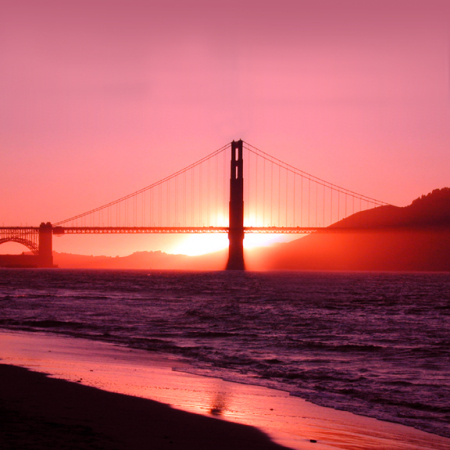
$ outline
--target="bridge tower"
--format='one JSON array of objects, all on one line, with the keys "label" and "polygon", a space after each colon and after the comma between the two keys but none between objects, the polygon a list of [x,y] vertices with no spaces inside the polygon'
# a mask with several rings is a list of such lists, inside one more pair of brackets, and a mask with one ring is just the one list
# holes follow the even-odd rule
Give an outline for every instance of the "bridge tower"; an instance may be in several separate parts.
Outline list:
[{"label": "bridge tower", "polygon": [[53,231],[52,223],[48,222],[46,223],[41,223],[39,229],[39,267],[53,267],[52,241]]},{"label": "bridge tower", "polygon": [[243,245],[244,233],[244,211],[243,188],[243,140],[238,141],[233,141],[231,145],[231,163],[230,186],[229,219],[229,231],[228,235],[229,241],[229,256],[226,270],[245,270]]}]

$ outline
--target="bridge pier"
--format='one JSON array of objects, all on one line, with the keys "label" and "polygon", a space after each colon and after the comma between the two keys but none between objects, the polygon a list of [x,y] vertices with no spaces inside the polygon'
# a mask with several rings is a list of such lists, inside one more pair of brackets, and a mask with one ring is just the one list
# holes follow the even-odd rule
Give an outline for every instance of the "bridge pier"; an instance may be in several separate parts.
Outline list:
[{"label": "bridge pier", "polygon": [[52,223],[48,222],[46,223],[41,223],[39,229],[39,267],[45,268],[49,268],[53,267],[52,241],[53,231]]},{"label": "bridge pier", "polygon": [[229,255],[226,270],[245,270],[243,243],[244,237],[244,212],[243,189],[243,140],[238,141],[233,141],[231,145],[231,162],[230,185],[229,220],[229,231],[228,235],[229,241]]}]

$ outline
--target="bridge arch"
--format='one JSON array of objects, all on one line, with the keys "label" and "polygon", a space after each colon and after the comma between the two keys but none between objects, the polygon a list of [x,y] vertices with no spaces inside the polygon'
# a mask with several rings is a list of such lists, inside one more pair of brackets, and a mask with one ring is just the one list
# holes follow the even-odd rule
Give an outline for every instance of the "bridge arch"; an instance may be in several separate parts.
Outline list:
[{"label": "bridge arch", "polygon": [[0,238],[0,245],[9,242],[15,242],[23,245],[27,247],[34,255],[38,255],[39,253],[39,248],[37,244],[29,240],[24,238],[11,236],[11,237]]}]

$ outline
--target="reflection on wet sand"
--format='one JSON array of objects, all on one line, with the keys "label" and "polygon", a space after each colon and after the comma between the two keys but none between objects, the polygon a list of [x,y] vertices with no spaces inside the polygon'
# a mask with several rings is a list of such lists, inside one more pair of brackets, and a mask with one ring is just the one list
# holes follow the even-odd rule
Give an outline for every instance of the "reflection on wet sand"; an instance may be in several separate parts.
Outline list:
[{"label": "reflection on wet sand", "polygon": [[229,400],[230,394],[230,392],[222,390],[216,392],[211,401],[210,414],[217,416],[221,416],[227,409],[227,405]]}]

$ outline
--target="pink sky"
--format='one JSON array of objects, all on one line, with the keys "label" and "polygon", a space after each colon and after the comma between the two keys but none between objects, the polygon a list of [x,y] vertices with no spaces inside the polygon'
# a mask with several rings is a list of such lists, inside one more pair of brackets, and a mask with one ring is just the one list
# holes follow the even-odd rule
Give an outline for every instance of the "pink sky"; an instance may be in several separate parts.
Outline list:
[{"label": "pink sky", "polygon": [[[407,205],[416,197],[450,184],[450,5],[449,1],[379,0],[244,1],[32,0],[0,0],[0,128],[2,225],[37,225],[43,221],[55,222],[96,207],[141,188],[185,166],[234,139],[241,138],[276,157],[328,181],[399,206]],[[136,250],[168,249],[173,241],[147,236],[139,243],[121,239],[108,241],[107,251],[80,237],[55,239],[55,250],[91,253],[126,254]]]}]

